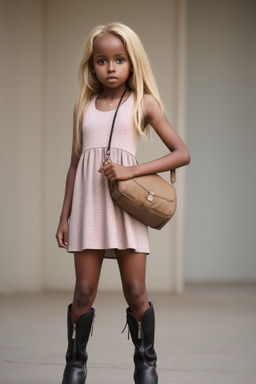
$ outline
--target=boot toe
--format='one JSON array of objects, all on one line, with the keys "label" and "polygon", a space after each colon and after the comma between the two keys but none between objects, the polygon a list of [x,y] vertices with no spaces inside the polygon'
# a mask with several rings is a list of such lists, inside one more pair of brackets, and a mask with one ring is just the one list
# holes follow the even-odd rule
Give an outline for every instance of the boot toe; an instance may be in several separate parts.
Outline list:
[{"label": "boot toe", "polygon": [[134,378],[135,384],[158,384],[158,374],[157,374],[155,365],[152,365],[148,364],[145,360],[137,365],[134,374]]},{"label": "boot toe", "polygon": [[84,363],[77,361],[69,362],[68,362],[65,368],[63,375],[63,379],[62,384],[85,384],[86,378],[86,374],[85,367]]}]

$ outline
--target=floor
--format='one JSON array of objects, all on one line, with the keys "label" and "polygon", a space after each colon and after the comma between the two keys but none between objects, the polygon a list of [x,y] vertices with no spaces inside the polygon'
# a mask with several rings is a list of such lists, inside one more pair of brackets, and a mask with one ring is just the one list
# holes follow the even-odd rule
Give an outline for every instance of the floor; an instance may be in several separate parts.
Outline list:
[{"label": "floor", "polygon": [[[212,286],[196,285],[188,287],[183,295],[161,294],[153,294],[149,297],[154,303],[157,323],[156,332],[156,348],[158,355],[159,384],[256,384],[256,286]],[[71,292],[43,292],[41,293],[0,296],[0,336],[1,340],[0,357],[0,384],[60,384],[64,365],[64,355],[66,348],[66,306],[71,298]],[[99,293],[95,303],[96,317],[93,334],[88,345],[89,360],[87,384],[132,384],[133,364],[132,360],[133,348],[127,332],[120,334],[125,324],[125,303],[120,293]]]}]

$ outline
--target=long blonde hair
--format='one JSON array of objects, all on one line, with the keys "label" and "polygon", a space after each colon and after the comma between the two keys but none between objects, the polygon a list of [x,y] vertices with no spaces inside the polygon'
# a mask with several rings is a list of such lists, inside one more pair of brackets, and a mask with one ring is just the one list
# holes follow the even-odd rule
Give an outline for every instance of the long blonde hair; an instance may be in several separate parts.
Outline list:
[{"label": "long blonde hair", "polygon": [[110,33],[120,38],[124,45],[131,61],[131,66],[133,70],[127,82],[127,87],[134,92],[135,98],[133,112],[133,124],[138,134],[143,135],[149,130],[149,124],[144,128],[145,123],[143,120],[143,95],[146,94],[152,95],[158,102],[163,111],[163,108],[154,77],[147,56],[140,40],[134,31],[125,25],[117,22],[105,25],[96,27],[91,32],[88,37],[82,57],[79,70],[80,93],[74,111],[74,152],[80,156],[82,148],[82,121],[85,110],[92,97],[101,93],[102,86],[93,72],[92,56],[93,54],[93,47],[95,39],[107,33]]}]

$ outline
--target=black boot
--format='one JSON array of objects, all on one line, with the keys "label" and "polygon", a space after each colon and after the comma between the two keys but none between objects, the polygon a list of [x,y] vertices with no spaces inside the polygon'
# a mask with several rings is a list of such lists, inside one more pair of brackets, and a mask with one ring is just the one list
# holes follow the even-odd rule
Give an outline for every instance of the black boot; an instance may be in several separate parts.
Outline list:
[{"label": "black boot", "polygon": [[149,302],[150,306],[144,313],[141,322],[138,322],[136,318],[128,307],[127,312],[127,321],[131,335],[134,346],[135,346],[134,357],[135,368],[134,373],[134,378],[135,384],[158,384],[158,376],[156,370],[156,364],[157,358],[156,353],[154,349],[154,338],[155,322],[153,304]]},{"label": "black boot", "polygon": [[67,318],[68,340],[68,347],[66,355],[66,366],[63,375],[63,379],[62,384],[85,384],[86,380],[87,370],[86,365],[88,356],[86,350],[87,343],[90,335],[91,329],[95,314],[94,307],[88,312],[81,315],[78,320],[76,325],[74,324],[73,319],[71,312],[71,308],[72,304],[68,306]]}]

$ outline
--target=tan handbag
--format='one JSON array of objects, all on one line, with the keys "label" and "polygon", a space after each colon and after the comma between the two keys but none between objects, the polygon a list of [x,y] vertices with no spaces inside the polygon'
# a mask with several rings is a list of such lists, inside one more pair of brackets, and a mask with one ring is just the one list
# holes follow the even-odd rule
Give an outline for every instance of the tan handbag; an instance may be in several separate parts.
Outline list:
[{"label": "tan handbag", "polygon": [[[128,180],[111,182],[110,185],[110,191],[112,198],[117,205],[141,222],[146,225],[159,230],[172,218],[176,210],[176,192],[173,184],[176,182],[176,170],[171,170],[171,184],[169,183],[157,174],[153,174],[136,177]],[[108,146],[106,154],[106,159],[105,163],[110,162],[110,147],[116,115],[124,95],[126,91],[125,91],[122,96],[117,107],[113,120]]]},{"label": "tan handbag", "polygon": [[[113,199],[120,207],[146,225],[159,230],[172,218],[176,210],[176,192],[173,184],[170,184],[157,174],[148,175],[142,176],[123,181],[116,181],[110,184],[110,192]],[[173,171],[171,177],[174,183],[175,179],[175,171]]]}]

